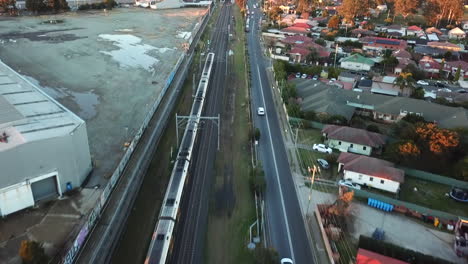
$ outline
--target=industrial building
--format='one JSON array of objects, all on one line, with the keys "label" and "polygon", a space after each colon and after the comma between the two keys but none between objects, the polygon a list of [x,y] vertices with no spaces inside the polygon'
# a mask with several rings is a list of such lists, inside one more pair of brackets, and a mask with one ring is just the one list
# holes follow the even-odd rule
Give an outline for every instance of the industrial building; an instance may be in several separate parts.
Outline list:
[{"label": "industrial building", "polygon": [[4,216],[35,205],[40,201],[55,199],[68,190],[79,187],[90,172],[92,168],[85,121],[68,110],[52,98],[47,95],[9,67],[0,61],[0,215]]}]

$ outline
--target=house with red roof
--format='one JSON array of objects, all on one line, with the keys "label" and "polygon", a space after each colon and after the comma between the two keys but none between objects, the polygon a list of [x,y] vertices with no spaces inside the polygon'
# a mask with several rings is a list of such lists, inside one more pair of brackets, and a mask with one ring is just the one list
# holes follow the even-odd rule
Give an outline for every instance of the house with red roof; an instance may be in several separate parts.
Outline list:
[{"label": "house with red roof", "polygon": [[415,25],[411,26],[410,25],[407,29],[406,35],[407,34],[409,36],[419,36],[423,34],[424,34],[424,33],[423,29]]},{"label": "house with red roof", "polygon": [[313,43],[314,41],[313,39],[305,36],[297,35],[293,35],[295,36],[287,36],[283,39],[279,40],[282,42],[286,44],[294,45],[297,44],[309,43]]},{"label": "house with red roof", "polygon": [[427,44],[429,47],[441,49],[449,51],[457,51],[457,52],[461,50],[461,47],[455,44],[448,42],[428,42]]},{"label": "house with red roof", "polygon": [[429,77],[438,77],[439,75],[441,66],[439,62],[435,61],[432,57],[428,56],[424,56],[419,62],[419,68],[427,73]]},{"label": "house with red roof", "polygon": [[382,148],[386,144],[387,137],[381,134],[361,129],[344,126],[332,125],[326,125],[322,130],[323,135],[325,138],[325,142],[329,147],[337,149],[343,152],[349,152],[356,153],[369,156],[373,153],[380,153]]},{"label": "house with red roof", "polygon": [[[403,170],[396,168],[392,162],[366,156],[350,153],[342,152],[338,158],[338,171],[343,173],[343,179],[349,180],[355,183],[390,192],[397,193],[400,189],[400,185],[404,182],[405,176]],[[389,262],[382,262],[386,264]]]},{"label": "house with red roof", "polygon": [[281,30],[285,35],[299,35],[306,36],[310,31],[304,28],[292,26],[290,27],[288,27]]},{"label": "house with red roof", "polygon": [[307,57],[311,52],[312,51],[306,48],[297,47],[293,47],[289,52],[290,58],[293,62],[298,63],[305,62],[307,58]]},{"label": "house with red roof", "polygon": [[296,23],[292,25],[294,26],[292,27],[297,27],[306,29],[310,29],[312,27],[306,23]]},{"label": "house with red roof", "polygon": [[444,71],[445,71],[452,74],[454,77],[456,73],[459,67],[460,67],[460,78],[468,78],[468,63],[464,61],[460,60],[456,61],[449,61],[444,64]]},{"label": "house with red roof", "polygon": [[409,264],[409,263],[379,254],[371,251],[360,248],[359,247],[357,254],[356,260],[356,264]]},{"label": "house with red roof", "polygon": [[396,50],[406,49],[407,45],[407,43],[405,40],[393,39],[378,37],[365,37],[360,39],[360,42],[363,43],[363,49],[366,50],[382,51],[387,49]]}]

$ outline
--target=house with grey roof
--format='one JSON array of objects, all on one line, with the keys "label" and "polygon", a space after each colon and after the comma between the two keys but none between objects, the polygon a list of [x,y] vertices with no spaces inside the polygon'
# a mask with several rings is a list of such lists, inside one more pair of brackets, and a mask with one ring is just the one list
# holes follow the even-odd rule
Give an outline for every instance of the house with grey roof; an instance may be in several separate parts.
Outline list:
[{"label": "house with grey roof", "polygon": [[334,148],[342,152],[350,152],[369,156],[373,153],[380,154],[382,149],[386,142],[386,136],[378,133],[372,132],[362,129],[344,126],[330,125],[326,125],[322,130],[323,135],[325,139],[325,142],[329,147]]},{"label": "house with grey roof", "polygon": [[340,89],[311,80],[303,79],[296,79],[291,81],[295,83],[298,94],[302,99],[301,108],[305,111],[314,111],[318,113],[326,113],[332,115],[341,115],[350,120],[354,114],[371,117],[377,120],[390,123],[398,121],[409,114],[413,114],[421,116],[427,121],[437,123],[440,127],[447,128],[468,127],[468,110],[461,107],[452,107],[429,102],[427,101],[404,97],[393,97],[384,95]]}]

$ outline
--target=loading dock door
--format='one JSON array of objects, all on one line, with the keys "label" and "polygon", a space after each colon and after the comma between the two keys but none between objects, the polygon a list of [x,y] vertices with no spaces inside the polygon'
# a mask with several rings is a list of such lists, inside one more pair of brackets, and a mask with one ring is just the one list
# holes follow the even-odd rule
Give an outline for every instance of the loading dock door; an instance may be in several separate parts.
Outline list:
[{"label": "loading dock door", "polygon": [[54,176],[35,182],[31,184],[34,200],[36,202],[41,200],[52,199],[58,196],[57,186],[56,181],[56,176]]},{"label": "loading dock door", "polygon": [[4,191],[0,191],[0,210],[1,216],[5,216],[12,213],[20,210],[34,205],[34,201],[33,201],[29,185],[23,184],[24,185],[19,185],[13,188]]}]

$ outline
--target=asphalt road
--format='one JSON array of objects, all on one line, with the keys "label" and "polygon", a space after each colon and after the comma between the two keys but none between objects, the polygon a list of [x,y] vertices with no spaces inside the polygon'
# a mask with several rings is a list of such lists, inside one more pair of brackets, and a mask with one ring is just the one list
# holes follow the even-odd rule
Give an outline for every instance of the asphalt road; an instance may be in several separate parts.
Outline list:
[{"label": "asphalt road", "polygon": [[[183,198],[180,221],[177,225],[175,244],[170,263],[190,264],[193,263],[203,263],[204,246],[207,227],[207,223],[209,200],[209,195],[213,180],[213,172],[215,157],[217,150],[217,126],[210,121],[204,121],[197,145],[198,149],[194,156],[195,160],[190,169],[191,171],[187,191]],[[228,70],[227,66],[228,34],[228,26],[231,21],[231,3],[225,3],[220,8],[220,14],[217,20],[213,34],[210,41],[211,45],[210,52],[215,52],[215,61],[213,67],[212,76],[208,90],[208,97],[205,105],[204,116],[218,116],[221,112],[222,106],[221,104],[226,84],[225,80]]]},{"label": "asphalt road", "polygon": [[252,8],[253,1],[249,1],[249,10],[255,12],[250,21],[250,31],[247,36],[250,59],[250,65],[252,76],[252,106],[255,112],[258,107],[265,106],[265,116],[254,115],[254,124],[261,130],[261,136],[259,142],[259,157],[265,172],[267,184],[265,200],[267,243],[278,251],[280,258],[292,258],[295,264],[314,263],[311,250],[293,181],[288,162],[285,146],[282,137],[277,113],[274,104],[272,91],[267,76],[266,69],[267,65],[261,49],[259,35],[259,22],[262,16],[261,10]]}]

